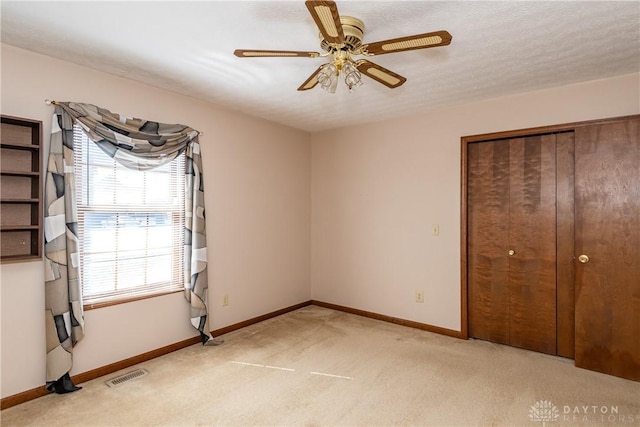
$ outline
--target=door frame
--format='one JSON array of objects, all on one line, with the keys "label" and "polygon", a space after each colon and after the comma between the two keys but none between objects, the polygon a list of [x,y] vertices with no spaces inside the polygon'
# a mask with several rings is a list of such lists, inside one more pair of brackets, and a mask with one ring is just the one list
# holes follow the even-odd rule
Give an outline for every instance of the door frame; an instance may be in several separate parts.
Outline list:
[{"label": "door frame", "polygon": [[573,131],[580,127],[622,121],[638,117],[638,115],[631,115],[617,117],[537,127],[465,136],[461,137],[461,191],[460,195],[461,203],[461,209],[460,214],[461,222],[460,239],[461,251],[460,255],[461,273],[461,286],[460,291],[461,301],[461,338],[468,339],[468,267],[467,263],[468,255],[468,231],[467,226],[468,222],[467,211],[468,185],[468,145],[471,143],[484,142],[501,139],[507,139],[537,135]]}]

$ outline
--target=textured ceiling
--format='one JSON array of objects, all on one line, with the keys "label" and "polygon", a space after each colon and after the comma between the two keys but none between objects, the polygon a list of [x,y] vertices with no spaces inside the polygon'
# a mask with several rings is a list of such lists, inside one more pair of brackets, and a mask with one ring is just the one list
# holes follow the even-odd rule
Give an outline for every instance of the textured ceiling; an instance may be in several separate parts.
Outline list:
[{"label": "textured ceiling", "polygon": [[440,107],[562,85],[632,73],[640,71],[640,2],[636,1],[503,1],[337,1],[340,15],[359,17],[366,26],[364,43],[446,29],[454,37],[450,46],[390,54],[368,59],[408,78],[404,86],[392,90],[364,76],[365,84],[350,94],[342,83],[333,96],[319,88],[303,92],[296,90],[326,58],[238,58],[233,55],[234,48],[320,51],[317,29],[303,1],[229,1],[115,2],[107,1],[39,2],[2,0],[1,37],[2,42],[208,101],[223,108],[239,111],[308,131],[316,131],[413,114]]}]

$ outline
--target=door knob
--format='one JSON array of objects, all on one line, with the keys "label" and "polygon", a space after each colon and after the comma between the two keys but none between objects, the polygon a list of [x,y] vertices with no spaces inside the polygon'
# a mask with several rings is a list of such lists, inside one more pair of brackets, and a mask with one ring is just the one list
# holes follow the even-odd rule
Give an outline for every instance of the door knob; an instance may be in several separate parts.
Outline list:
[{"label": "door knob", "polygon": [[511,250],[508,251],[508,255],[511,256],[515,255],[515,251],[511,249]]},{"label": "door knob", "polygon": [[579,262],[585,264],[589,262],[589,257],[587,255],[583,254],[578,257]]}]

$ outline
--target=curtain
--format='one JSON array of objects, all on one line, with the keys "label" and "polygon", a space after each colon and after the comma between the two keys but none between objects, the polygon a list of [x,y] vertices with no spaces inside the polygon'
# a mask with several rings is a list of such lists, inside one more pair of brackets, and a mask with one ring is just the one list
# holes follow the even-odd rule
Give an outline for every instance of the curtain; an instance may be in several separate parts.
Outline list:
[{"label": "curtain", "polygon": [[45,249],[45,295],[47,370],[47,389],[60,393],[77,390],[69,376],[72,365],[73,346],[84,336],[84,323],[82,303],[82,288],[78,274],[79,263],[73,151],[73,126],[77,122],[90,138],[107,154],[126,167],[138,170],[147,170],[171,161],[184,152],[186,156],[184,270],[184,284],[185,296],[191,307],[191,323],[199,331],[202,344],[215,345],[220,343],[210,335],[207,302],[207,257],[203,178],[198,131],[180,124],[166,124],[134,118],[126,118],[90,104],[66,102],[54,102],[55,106],[45,186],[45,210],[44,227]]}]

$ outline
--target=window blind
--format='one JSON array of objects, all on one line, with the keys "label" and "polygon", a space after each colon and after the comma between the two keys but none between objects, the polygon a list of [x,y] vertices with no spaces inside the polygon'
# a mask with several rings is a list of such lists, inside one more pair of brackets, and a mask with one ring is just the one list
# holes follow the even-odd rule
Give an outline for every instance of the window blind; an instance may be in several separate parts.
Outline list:
[{"label": "window blind", "polygon": [[79,125],[74,127],[74,146],[80,263],[80,271],[84,305],[181,290],[183,286],[184,196],[184,155],[160,167],[146,171],[131,170],[117,163],[88,138]]}]

